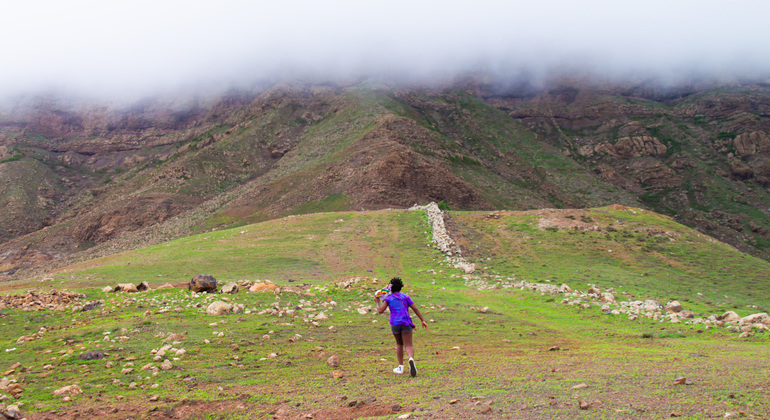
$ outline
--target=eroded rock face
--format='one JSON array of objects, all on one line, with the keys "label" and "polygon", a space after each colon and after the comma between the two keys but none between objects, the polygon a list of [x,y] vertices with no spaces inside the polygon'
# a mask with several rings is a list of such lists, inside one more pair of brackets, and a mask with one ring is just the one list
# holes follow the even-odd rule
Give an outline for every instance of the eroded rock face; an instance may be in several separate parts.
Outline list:
[{"label": "eroded rock face", "polygon": [[741,180],[751,179],[754,175],[754,170],[745,163],[739,160],[733,160],[729,162],[730,174],[732,177]]},{"label": "eroded rock face", "polygon": [[200,293],[201,292],[209,292],[216,293],[217,289],[217,281],[213,276],[209,275],[200,274],[193,277],[190,281],[188,288],[189,290]]},{"label": "eroded rock face", "polygon": [[770,137],[764,132],[755,131],[754,132],[738,135],[733,141],[733,145],[735,148],[737,154],[741,156],[752,156],[758,154],[765,154],[770,153]]},{"label": "eroded rock face", "polygon": [[682,184],[683,180],[675,171],[653,158],[644,158],[634,162],[629,166],[632,171],[641,185],[658,189],[661,188],[671,188],[676,187]]},{"label": "eroded rock face", "polygon": [[578,148],[578,153],[583,156],[592,156],[595,154],[604,154],[617,157],[626,158],[636,158],[644,156],[658,156],[663,155],[667,152],[668,148],[661,142],[656,137],[646,136],[636,136],[620,137],[615,144],[605,142],[593,145],[585,145]]},{"label": "eroded rock face", "polygon": [[667,147],[656,138],[649,136],[620,137],[614,147],[618,156],[625,158],[631,158],[644,156],[646,155],[653,156],[664,155],[667,151]]}]

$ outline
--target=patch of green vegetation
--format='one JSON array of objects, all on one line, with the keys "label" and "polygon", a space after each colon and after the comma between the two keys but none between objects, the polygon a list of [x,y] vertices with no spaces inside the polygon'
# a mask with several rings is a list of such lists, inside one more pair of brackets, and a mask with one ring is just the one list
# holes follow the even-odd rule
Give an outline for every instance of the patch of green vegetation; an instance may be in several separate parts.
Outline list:
[{"label": "patch of green vegetation", "polygon": [[11,157],[6,159],[0,160],[0,164],[5,163],[18,161],[25,157],[26,156],[22,153],[17,153],[19,154],[15,154]]},{"label": "patch of green vegetation", "polygon": [[350,198],[341,193],[337,193],[328,196],[322,200],[306,203],[296,207],[291,214],[304,214],[326,212],[338,212],[345,211],[349,208]]},{"label": "patch of green vegetation", "polygon": [[[270,418],[280,408],[294,414],[348,412],[347,402],[377,396],[365,406],[391,416],[391,406],[420,407],[421,411],[461,418],[478,418],[477,397],[492,399],[495,416],[568,417],[576,413],[575,397],[603,401],[584,413],[583,418],[613,418],[630,406],[645,407],[645,417],[666,418],[674,408],[686,416],[698,417],[704,405],[718,414],[736,406],[754,416],[768,410],[766,393],[754,390],[763,379],[770,350],[766,333],[739,341],[727,330],[602,314],[599,304],[586,307],[560,304],[562,297],[504,287],[505,282],[520,280],[562,283],[583,291],[587,282],[615,288],[618,299],[677,298],[694,311],[710,311],[725,304],[745,307],[750,282],[764,282],[769,264],[722,246],[664,217],[636,209],[613,208],[593,209],[569,220],[617,228],[611,233],[539,229],[542,214],[451,212],[453,223],[469,246],[466,258],[485,257],[468,281],[429,245],[429,226],[424,211],[326,213],[288,217],[232,230],[213,232],[79,264],[54,273],[55,281],[67,280],[67,288],[82,291],[88,300],[102,300],[104,305],[89,312],[3,309],[0,348],[12,349],[5,359],[32,369],[12,373],[25,389],[19,401],[29,414],[61,412],[83,402],[95,410],[117,408],[119,416],[136,416],[124,408],[140,406],[160,413],[189,408],[212,418]],[[392,376],[395,359],[387,317],[371,313],[372,293],[395,274],[406,280],[406,290],[430,324],[414,333],[419,375],[415,378]],[[152,279],[152,285],[185,280],[199,272],[211,273],[221,281],[270,279],[286,289],[279,293],[193,294],[185,289],[157,289],[137,294],[105,294],[101,286]],[[243,305],[245,312],[215,317],[204,313],[209,303],[226,297],[229,303]],[[696,377],[698,385],[661,393],[661,385],[678,376]],[[65,403],[51,391],[76,382],[84,392]],[[753,285],[754,312],[767,306],[768,293]],[[82,361],[77,356],[90,350],[101,350],[109,354],[104,360]],[[166,343],[186,353],[155,358],[157,350]],[[730,299],[721,300],[726,270],[741,274],[729,280]],[[341,357],[342,365],[333,369],[325,363],[332,354]],[[16,339],[39,331],[40,337],[20,344]],[[173,369],[152,371],[167,357]],[[650,242],[660,248],[649,254],[638,249]],[[745,390],[739,400],[726,397],[737,389]],[[589,386],[583,390],[571,388],[581,382]],[[723,302],[708,305],[705,297]],[[501,397],[515,393],[515,401]]]}]

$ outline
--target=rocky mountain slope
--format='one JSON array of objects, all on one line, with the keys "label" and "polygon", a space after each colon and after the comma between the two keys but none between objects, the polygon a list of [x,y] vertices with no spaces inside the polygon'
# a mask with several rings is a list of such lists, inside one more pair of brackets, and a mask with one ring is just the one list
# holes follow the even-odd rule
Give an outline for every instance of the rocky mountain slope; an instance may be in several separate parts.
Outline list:
[{"label": "rocky mountain slope", "polygon": [[95,256],[159,242],[196,232],[231,227],[286,215],[322,211],[378,209],[441,201],[453,209],[516,209],[590,207],[617,204],[644,207],[664,214],[754,255],[770,259],[770,86],[754,83],[665,88],[652,84],[610,84],[587,81],[557,80],[538,88],[528,84],[505,85],[476,78],[441,88],[411,88],[367,81],[346,86],[282,83],[248,92],[229,92],[217,98],[154,98],[128,107],[118,108],[46,97],[27,98],[0,114],[0,253],[0,272],[7,276],[35,273],[20,269],[46,266],[66,258]]}]

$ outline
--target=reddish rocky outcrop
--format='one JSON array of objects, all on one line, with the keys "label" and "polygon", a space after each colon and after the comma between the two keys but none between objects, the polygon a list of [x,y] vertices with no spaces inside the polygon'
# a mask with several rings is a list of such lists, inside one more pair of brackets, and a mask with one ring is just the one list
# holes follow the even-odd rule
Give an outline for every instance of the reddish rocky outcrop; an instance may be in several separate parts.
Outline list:
[{"label": "reddish rocky outcrop", "polygon": [[752,156],[758,154],[770,154],[770,137],[764,132],[757,132],[753,132],[739,135],[733,140],[733,144],[738,155],[743,156]]}]

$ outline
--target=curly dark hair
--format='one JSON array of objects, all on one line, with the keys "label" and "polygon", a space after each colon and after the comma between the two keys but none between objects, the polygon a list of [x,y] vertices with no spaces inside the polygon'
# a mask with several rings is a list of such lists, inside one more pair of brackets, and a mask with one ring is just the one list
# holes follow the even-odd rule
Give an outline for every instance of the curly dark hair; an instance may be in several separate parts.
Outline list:
[{"label": "curly dark hair", "polygon": [[403,284],[402,280],[398,277],[395,277],[390,280],[391,288],[391,292],[395,293],[396,292],[400,292],[403,286]]}]

